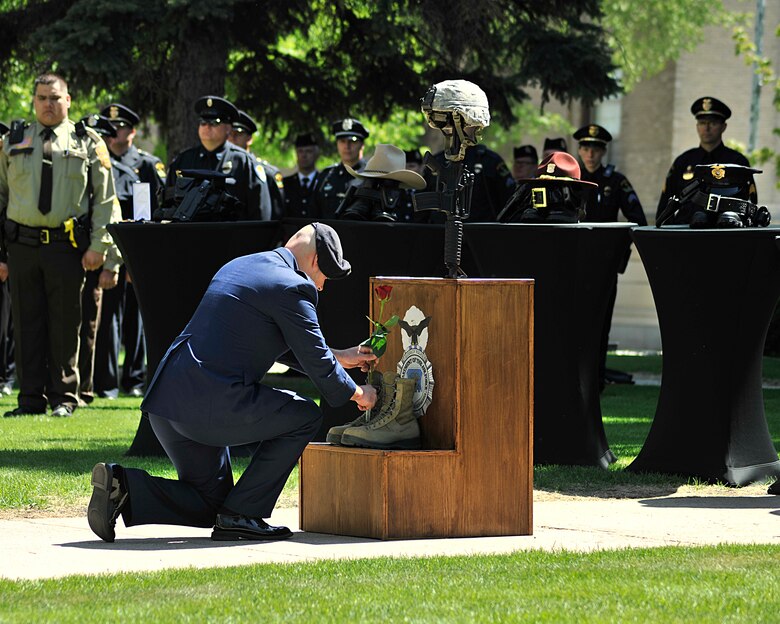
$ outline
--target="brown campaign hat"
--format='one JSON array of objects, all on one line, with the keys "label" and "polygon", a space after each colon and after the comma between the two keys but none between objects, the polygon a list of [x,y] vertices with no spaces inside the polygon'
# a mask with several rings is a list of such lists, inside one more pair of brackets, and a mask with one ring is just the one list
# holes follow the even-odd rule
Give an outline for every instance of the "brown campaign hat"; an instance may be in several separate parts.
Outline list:
[{"label": "brown campaign hat", "polygon": [[581,172],[579,164],[575,158],[566,152],[553,152],[540,163],[537,169],[537,174],[535,178],[517,180],[518,183],[527,181],[549,183],[575,183],[595,187],[599,186],[596,183],[580,180]]},{"label": "brown campaign hat", "polygon": [[318,265],[323,274],[329,279],[340,279],[347,276],[351,271],[351,265],[343,256],[343,251],[339,237],[335,230],[330,226],[319,222],[313,222],[312,225],[315,231],[315,239]]}]

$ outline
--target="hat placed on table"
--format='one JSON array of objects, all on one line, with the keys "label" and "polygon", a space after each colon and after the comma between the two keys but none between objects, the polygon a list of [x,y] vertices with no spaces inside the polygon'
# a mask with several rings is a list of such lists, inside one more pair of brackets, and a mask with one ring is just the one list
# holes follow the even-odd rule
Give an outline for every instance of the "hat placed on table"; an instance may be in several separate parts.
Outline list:
[{"label": "hat placed on table", "polygon": [[597,187],[596,183],[580,180],[581,170],[578,161],[572,156],[566,152],[557,151],[549,155],[538,165],[536,178],[523,179],[517,180],[518,183],[522,182],[547,183],[573,183]]},{"label": "hat placed on table", "polygon": [[308,133],[303,133],[296,136],[294,142],[294,147],[300,147],[317,146],[318,144],[316,136],[311,132],[306,132]]},{"label": "hat placed on table", "polygon": [[115,127],[132,126],[134,127],[140,123],[140,117],[134,111],[120,103],[111,103],[105,107],[100,111],[100,115],[109,119]]},{"label": "hat placed on table", "polygon": [[728,119],[731,115],[731,110],[724,102],[712,97],[703,97],[696,100],[691,107],[691,113],[697,118],[710,116],[719,117],[723,120]]},{"label": "hat placed on table", "polygon": [[426,188],[425,179],[416,172],[406,169],[406,155],[404,151],[395,146],[387,144],[378,144],[373,154],[362,171],[358,172],[348,165],[344,165],[345,169],[355,178],[364,179],[386,179],[400,182],[402,188],[413,188],[419,190]]},{"label": "hat placed on table", "polygon": [[117,132],[115,126],[112,124],[110,119],[104,116],[96,114],[91,114],[82,118],[81,120],[86,126],[91,128],[103,137],[117,137]]},{"label": "hat placed on table", "polygon": [[232,125],[235,130],[243,131],[251,135],[257,131],[257,126],[254,120],[245,112],[241,110],[238,110],[238,118],[233,121]]},{"label": "hat placed on table", "polygon": [[315,239],[318,265],[323,274],[329,279],[340,279],[347,276],[351,271],[351,265],[343,256],[343,251],[339,237],[335,230],[330,226],[319,222],[312,222],[312,226],[315,232]]},{"label": "hat placed on table", "polygon": [[369,135],[369,131],[365,128],[361,122],[353,118],[346,118],[332,123],[332,131],[335,138],[350,138],[353,140],[359,140],[364,141]]},{"label": "hat placed on table", "polygon": [[599,125],[595,124],[590,124],[580,128],[573,134],[573,138],[577,140],[581,144],[593,144],[605,147],[612,140],[612,136],[606,129]]},{"label": "hat placed on table", "polygon": [[194,109],[201,119],[205,120],[231,124],[235,121],[239,119],[239,111],[232,103],[225,99],[217,96],[210,95],[199,98],[194,105]]}]

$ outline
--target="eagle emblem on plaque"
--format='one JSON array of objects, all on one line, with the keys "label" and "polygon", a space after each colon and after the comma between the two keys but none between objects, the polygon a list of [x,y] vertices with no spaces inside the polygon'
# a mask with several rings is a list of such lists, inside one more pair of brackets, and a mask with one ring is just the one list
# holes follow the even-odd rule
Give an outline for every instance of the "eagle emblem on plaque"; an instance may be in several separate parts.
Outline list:
[{"label": "eagle emblem on plaque", "polygon": [[397,372],[400,377],[415,379],[416,385],[413,400],[413,411],[418,418],[425,413],[432,401],[434,381],[432,366],[426,355],[425,350],[428,340],[428,327],[433,317],[427,317],[417,306],[412,306],[398,322],[401,332],[401,338],[404,352],[397,366]]}]

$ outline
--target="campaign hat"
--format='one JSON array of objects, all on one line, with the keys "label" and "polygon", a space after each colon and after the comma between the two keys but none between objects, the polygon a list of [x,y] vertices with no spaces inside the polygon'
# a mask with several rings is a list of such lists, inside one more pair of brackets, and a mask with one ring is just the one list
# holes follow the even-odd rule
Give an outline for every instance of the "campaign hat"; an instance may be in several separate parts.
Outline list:
[{"label": "campaign hat", "polygon": [[343,249],[337,232],[330,226],[326,224],[313,221],[312,226],[315,232],[315,241],[317,256],[317,261],[320,271],[329,279],[340,279],[347,276],[351,271],[351,265],[343,256]]},{"label": "campaign hat", "polygon": [[208,95],[202,97],[195,101],[194,106],[195,111],[201,119],[208,120],[216,120],[222,123],[226,123],[231,124],[239,118],[239,111],[232,103],[225,99],[217,96]]},{"label": "campaign hat", "polygon": [[131,109],[123,104],[114,102],[109,104],[100,111],[100,115],[110,120],[112,124],[118,127],[126,126],[137,126],[140,122],[140,117]]},{"label": "campaign hat", "polygon": [[345,118],[334,122],[331,125],[333,135],[336,139],[341,138],[350,138],[363,141],[368,138],[369,132],[359,120],[352,118]]},{"label": "campaign hat", "polygon": [[525,182],[538,182],[555,184],[564,183],[572,183],[586,185],[593,187],[598,187],[596,183],[581,180],[581,170],[578,161],[572,156],[566,152],[557,151],[552,153],[542,160],[537,169],[536,177],[517,180],[518,183]]},{"label": "campaign hat", "polygon": [[726,104],[719,100],[709,96],[698,98],[691,106],[691,112],[697,119],[704,116],[715,116],[720,117],[724,120],[728,119],[731,115],[731,110]]},{"label": "campaign hat", "polygon": [[596,144],[605,147],[611,141],[613,137],[606,129],[599,125],[595,124],[590,124],[580,128],[573,134],[573,138],[581,144],[586,143]]}]

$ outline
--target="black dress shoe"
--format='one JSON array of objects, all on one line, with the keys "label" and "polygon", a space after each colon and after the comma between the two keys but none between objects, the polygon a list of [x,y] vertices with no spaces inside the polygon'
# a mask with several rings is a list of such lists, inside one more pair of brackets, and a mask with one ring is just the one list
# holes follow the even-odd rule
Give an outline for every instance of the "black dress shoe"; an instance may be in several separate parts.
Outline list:
[{"label": "black dress shoe", "polygon": [[211,538],[216,541],[231,541],[243,539],[252,540],[279,540],[291,538],[292,532],[286,527],[269,525],[262,519],[238,515],[218,514]]},{"label": "black dress shoe", "polygon": [[23,407],[18,407],[3,414],[3,417],[7,418],[12,417],[18,417],[32,415],[45,415],[45,411],[38,411]]},{"label": "black dress shoe", "polygon": [[120,512],[127,502],[128,495],[121,477],[121,466],[114,464],[99,463],[94,466],[92,473],[93,492],[88,507],[88,523],[93,532],[106,542],[115,542],[115,525]]}]

